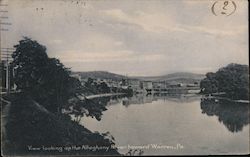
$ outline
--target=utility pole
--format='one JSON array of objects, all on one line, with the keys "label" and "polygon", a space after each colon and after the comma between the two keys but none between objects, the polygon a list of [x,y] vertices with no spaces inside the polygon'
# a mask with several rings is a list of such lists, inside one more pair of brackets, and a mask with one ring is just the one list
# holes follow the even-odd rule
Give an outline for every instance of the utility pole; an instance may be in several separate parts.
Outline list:
[{"label": "utility pole", "polygon": [[[9,52],[11,52],[11,49],[7,48],[2,48],[2,32],[5,32],[9,30],[5,27],[11,25],[11,23],[4,21],[9,18],[8,17],[7,15],[6,17],[6,13],[8,13],[8,9],[7,11],[6,8],[8,5],[9,4],[2,4],[2,2],[4,1],[0,0],[0,48],[1,64],[2,62],[4,63],[5,61],[6,67],[6,91],[8,95],[10,91],[10,83],[9,66],[9,62],[11,57],[10,56]],[[5,52],[5,54],[2,54],[2,52]],[[1,72],[3,72],[3,69],[1,69]],[[1,79],[3,79],[2,77]],[[4,64],[3,65],[4,67]],[[2,85],[2,82],[1,83]]]},{"label": "utility pole", "polygon": [[5,84],[6,82],[6,87],[7,93],[9,93],[11,88],[11,83],[10,85],[11,81],[10,76],[11,75],[10,72],[12,70],[10,66],[10,61],[12,61],[12,56],[11,58],[12,52],[15,50],[12,48],[1,48],[2,54],[1,58],[6,62],[6,80]]}]

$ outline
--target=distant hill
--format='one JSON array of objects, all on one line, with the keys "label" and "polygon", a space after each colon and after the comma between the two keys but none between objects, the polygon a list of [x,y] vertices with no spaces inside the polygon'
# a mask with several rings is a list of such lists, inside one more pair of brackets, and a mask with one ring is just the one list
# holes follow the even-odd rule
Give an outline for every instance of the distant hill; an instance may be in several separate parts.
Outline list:
[{"label": "distant hill", "polygon": [[171,83],[189,83],[200,82],[204,77],[205,79],[205,75],[201,74],[188,73],[186,72],[173,73],[161,76],[157,76],[141,77],[129,77],[122,75],[117,74],[105,71],[90,71],[88,72],[72,72],[75,74],[80,74],[82,78],[91,78],[98,79],[96,78],[105,79],[111,79],[116,81],[120,81],[123,79],[143,80],[146,81],[165,81]]},{"label": "distant hill", "polygon": [[189,83],[200,82],[204,77],[205,79],[205,75],[201,74],[190,73],[186,72],[180,72],[176,73],[173,73],[161,76],[145,77],[134,77],[141,80],[152,81],[165,81],[171,83]]},{"label": "distant hill", "polygon": [[110,79],[114,80],[119,81],[123,79],[129,79],[129,78],[123,75],[119,75],[119,74],[112,73],[105,71],[90,71],[88,72],[72,72],[75,74],[81,74],[79,75],[83,78],[89,78],[98,79],[96,78],[105,79]]}]

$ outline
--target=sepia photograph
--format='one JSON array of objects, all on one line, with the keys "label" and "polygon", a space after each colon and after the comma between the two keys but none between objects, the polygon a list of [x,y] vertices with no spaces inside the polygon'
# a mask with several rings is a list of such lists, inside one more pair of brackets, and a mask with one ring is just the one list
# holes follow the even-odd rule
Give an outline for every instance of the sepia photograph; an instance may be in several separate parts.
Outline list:
[{"label": "sepia photograph", "polygon": [[0,0],[0,57],[1,147],[1,156],[140,156],[159,155],[163,156],[178,155],[184,156],[197,155],[250,155],[250,137],[249,72],[249,31],[248,0]]}]

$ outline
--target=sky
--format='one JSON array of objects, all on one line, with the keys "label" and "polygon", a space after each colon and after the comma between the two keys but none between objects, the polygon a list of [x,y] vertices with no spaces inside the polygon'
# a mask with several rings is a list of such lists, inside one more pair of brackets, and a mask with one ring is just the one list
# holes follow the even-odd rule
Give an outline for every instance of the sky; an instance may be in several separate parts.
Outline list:
[{"label": "sky", "polygon": [[[130,76],[146,76],[161,75],[176,72],[189,72],[206,74],[206,72],[213,71],[230,63],[248,64],[248,2],[244,0],[234,0],[237,7],[234,13],[229,16],[224,16],[218,13],[223,9],[223,4],[219,2],[215,6],[216,16],[212,13],[211,8],[215,1],[203,0],[95,0],[1,0],[2,4],[9,4],[3,8],[9,11],[6,13],[1,13],[1,17],[6,15],[10,18],[4,20],[13,23],[8,28],[9,32],[1,32],[1,41],[2,47],[14,47],[23,36],[29,37],[47,47],[47,52],[50,57],[58,58],[66,67],[70,67],[72,71],[107,71]],[[229,4],[225,6],[224,11],[228,11],[232,10],[232,2],[229,0]]]}]

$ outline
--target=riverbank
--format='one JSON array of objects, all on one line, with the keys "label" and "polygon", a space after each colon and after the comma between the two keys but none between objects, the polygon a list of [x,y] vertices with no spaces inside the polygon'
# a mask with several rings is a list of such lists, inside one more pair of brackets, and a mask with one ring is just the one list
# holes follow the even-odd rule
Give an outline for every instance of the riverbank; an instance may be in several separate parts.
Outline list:
[{"label": "riverbank", "polygon": [[91,99],[104,97],[115,96],[126,95],[126,93],[107,93],[103,94],[99,94],[93,95],[85,96],[86,99]]},{"label": "riverbank", "polygon": [[250,102],[249,100],[235,100],[225,97],[218,96],[214,96],[208,95],[210,96],[203,96],[202,99],[211,99],[220,100],[224,100],[232,102],[237,103],[249,104]]},{"label": "riverbank", "polygon": [[[83,126],[80,125],[76,122],[71,120],[71,119],[68,115],[58,114],[54,114],[50,112],[31,98],[25,95],[20,93],[15,96],[11,101],[11,105],[9,111],[8,120],[6,126],[6,136],[9,141],[9,145],[8,150],[5,151],[3,155],[119,155],[116,149],[111,147],[114,143],[106,134],[94,133],[89,130]],[[90,149],[84,149],[88,147]]]},{"label": "riverbank", "polygon": [[7,148],[8,150],[9,143],[8,139],[6,137],[6,125],[8,122],[8,118],[10,106],[10,102],[2,98],[1,99],[1,138],[2,140],[1,145],[2,151],[6,152],[5,151]]}]

